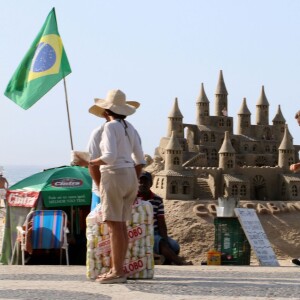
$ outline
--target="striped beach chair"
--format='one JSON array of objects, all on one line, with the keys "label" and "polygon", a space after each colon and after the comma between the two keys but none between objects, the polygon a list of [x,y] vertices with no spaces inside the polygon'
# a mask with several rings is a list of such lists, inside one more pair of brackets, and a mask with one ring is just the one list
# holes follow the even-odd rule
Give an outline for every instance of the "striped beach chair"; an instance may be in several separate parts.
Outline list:
[{"label": "striped beach chair", "polygon": [[61,210],[36,210],[29,213],[26,218],[25,223],[23,227],[19,226],[17,227],[18,233],[19,238],[18,239],[21,244],[22,258],[22,265],[26,264],[25,263],[25,251],[30,252],[35,249],[60,249],[60,265],[62,262],[62,249],[66,250],[65,251],[66,257],[66,262],[68,266],[69,264],[67,234],[69,232],[67,226],[67,216],[65,212]]}]

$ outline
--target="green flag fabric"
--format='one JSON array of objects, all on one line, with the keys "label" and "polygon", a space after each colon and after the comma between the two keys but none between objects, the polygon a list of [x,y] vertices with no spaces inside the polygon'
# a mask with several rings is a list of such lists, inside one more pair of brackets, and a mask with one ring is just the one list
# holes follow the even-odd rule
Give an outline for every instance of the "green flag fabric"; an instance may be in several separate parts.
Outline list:
[{"label": "green flag fabric", "polygon": [[9,82],[4,94],[22,108],[26,110],[34,104],[50,90],[54,86],[67,75],[71,73],[71,69],[58,31],[54,7],[49,14],[43,26],[20,64]]}]

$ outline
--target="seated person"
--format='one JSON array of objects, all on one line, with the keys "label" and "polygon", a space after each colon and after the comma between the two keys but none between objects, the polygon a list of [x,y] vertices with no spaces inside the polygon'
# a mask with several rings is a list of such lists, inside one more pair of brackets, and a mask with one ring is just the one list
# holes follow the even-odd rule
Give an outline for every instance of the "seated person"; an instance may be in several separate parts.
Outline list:
[{"label": "seated person", "polygon": [[[25,251],[26,251],[31,255],[33,253],[32,244],[32,236],[33,226],[33,222],[31,219],[28,223],[27,233],[27,237],[25,247]],[[26,226],[24,224],[22,227],[24,231],[26,230]],[[25,238],[24,236],[23,238]]]},{"label": "seated person", "polygon": [[1,171],[0,173],[0,201],[1,207],[5,207],[5,201],[3,200],[6,200],[6,194],[9,184],[7,180],[3,175]]},{"label": "seated person", "polygon": [[167,233],[167,228],[164,216],[164,206],[162,198],[155,194],[151,191],[152,181],[152,175],[147,172],[143,172],[139,179],[139,187],[138,196],[143,200],[148,201],[152,204],[153,208],[153,215],[154,237],[154,254],[159,254],[164,256],[167,263],[171,264],[182,265],[187,265],[193,264],[190,262],[186,262],[182,257],[178,256],[180,249],[179,244],[174,240],[169,237]]}]

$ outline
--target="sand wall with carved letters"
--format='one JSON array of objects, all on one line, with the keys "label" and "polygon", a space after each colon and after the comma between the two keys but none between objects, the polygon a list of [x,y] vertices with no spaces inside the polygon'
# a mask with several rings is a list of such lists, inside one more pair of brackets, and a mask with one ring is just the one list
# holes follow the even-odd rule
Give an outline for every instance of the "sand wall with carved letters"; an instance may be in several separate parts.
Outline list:
[{"label": "sand wall with carved letters", "polygon": [[[164,200],[169,235],[178,240],[181,247],[181,255],[194,262],[194,264],[198,264],[202,261],[206,261],[207,251],[213,246],[214,240],[214,220],[217,203],[217,201],[192,200],[188,201],[174,200]],[[300,201],[240,201],[240,206],[256,209],[257,213],[265,232],[276,254],[278,260],[291,258],[300,256]],[[251,263],[257,263],[254,255],[252,252]]]}]

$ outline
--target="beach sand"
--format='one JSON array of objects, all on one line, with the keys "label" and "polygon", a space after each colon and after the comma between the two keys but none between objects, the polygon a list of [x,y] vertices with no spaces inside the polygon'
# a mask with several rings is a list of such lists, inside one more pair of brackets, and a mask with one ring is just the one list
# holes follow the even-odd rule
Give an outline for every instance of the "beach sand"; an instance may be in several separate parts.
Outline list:
[{"label": "beach sand", "polygon": [[[205,202],[202,200],[191,201],[169,200],[164,200],[166,220],[168,228],[168,234],[173,238],[179,242],[181,249],[180,255],[198,265],[203,261],[207,261],[207,252],[214,247],[214,236],[215,232],[214,221],[215,216],[210,214],[204,215],[200,217],[196,215],[193,209],[195,205]],[[300,211],[294,211],[290,212],[280,212],[276,214],[263,214],[257,213],[259,219],[280,264],[287,265],[292,265],[290,259],[300,257]],[[251,265],[257,265],[258,263],[254,251],[251,249]]]}]

